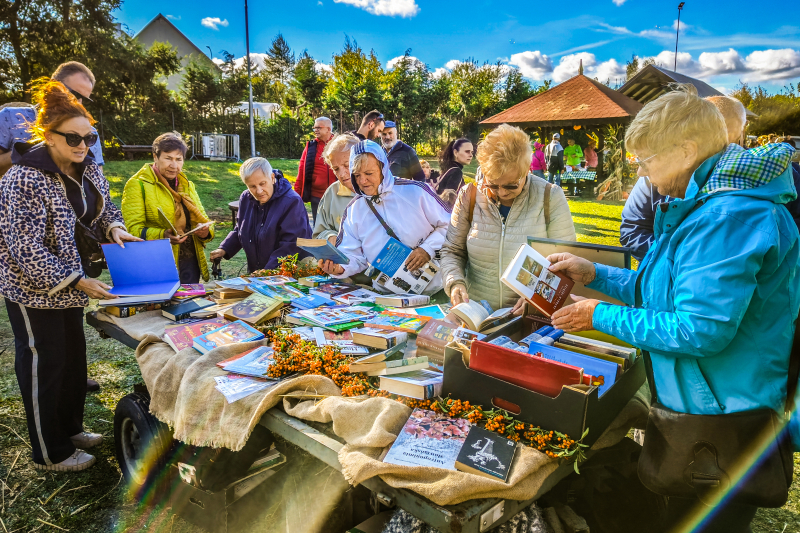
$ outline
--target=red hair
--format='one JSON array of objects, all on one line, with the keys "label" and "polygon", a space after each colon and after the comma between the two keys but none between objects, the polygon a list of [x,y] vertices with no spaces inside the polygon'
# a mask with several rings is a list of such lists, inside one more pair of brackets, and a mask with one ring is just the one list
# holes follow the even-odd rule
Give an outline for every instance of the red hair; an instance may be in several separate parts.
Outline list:
[{"label": "red hair", "polygon": [[40,142],[44,140],[44,134],[59,127],[66,120],[78,117],[85,117],[91,124],[95,122],[93,118],[72,93],[61,82],[45,78],[39,78],[33,82],[34,93],[33,102],[39,106],[35,122],[29,124],[28,130],[32,135],[32,142]]}]

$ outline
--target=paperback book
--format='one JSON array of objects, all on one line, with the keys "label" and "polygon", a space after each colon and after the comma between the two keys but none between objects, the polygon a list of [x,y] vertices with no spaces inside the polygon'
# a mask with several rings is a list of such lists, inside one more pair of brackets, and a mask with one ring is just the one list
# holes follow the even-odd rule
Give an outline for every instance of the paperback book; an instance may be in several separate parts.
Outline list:
[{"label": "paperback book", "polygon": [[410,294],[399,294],[395,295],[380,295],[375,299],[375,303],[381,305],[402,308],[411,307],[428,304],[430,301],[430,296],[426,295]]},{"label": "paperback book", "polygon": [[247,286],[248,289],[261,294],[281,301],[284,303],[289,303],[296,299],[303,298],[307,295],[289,286],[281,284],[275,284],[271,285],[263,281],[255,281]]},{"label": "paperback book", "polygon": [[470,422],[465,419],[448,417],[442,414],[421,409],[415,409],[386,455],[383,460],[386,463],[408,466],[436,467],[455,471],[455,462],[463,446],[471,427]]},{"label": "paperback book", "polygon": [[251,283],[249,279],[242,277],[238,277],[225,280],[220,280],[215,282],[218,287],[233,289],[244,289],[247,285]]},{"label": "paperback book", "polygon": [[238,343],[260,340],[264,338],[264,334],[256,330],[242,321],[237,321],[214,330],[194,338],[193,343],[193,347],[201,353],[204,354],[217,347]]},{"label": "paperback book", "polygon": [[317,259],[326,260],[330,260],[337,264],[348,264],[350,259],[325,239],[313,239],[297,238],[296,245],[300,248],[308,252]]},{"label": "paperback book", "polygon": [[341,304],[347,305],[351,305],[364,302],[375,303],[379,294],[369,290],[360,288],[341,295],[333,297],[335,301]]},{"label": "paperback book", "polygon": [[220,317],[224,317],[224,312],[230,308],[236,303],[229,303],[225,304],[215,304],[209,307],[206,307],[190,313],[190,317],[195,317],[202,318],[218,316]]},{"label": "paperback book", "polygon": [[331,282],[332,278],[328,276],[322,275],[317,275],[313,276],[310,276],[298,279],[298,283],[304,286],[312,288],[317,287],[320,285]]},{"label": "paperback book", "polygon": [[505,308],[492,312],[476,301],[472,300],[461,303],[451,308],[450,312],[464,322],[465,326],[472,330],[484,333],[488,333],[512,319],[511,308]]},{"label": "paperback book", "polygon": [[208,222],[199,224],[194,228],[188,231],[182,233],[177,230],[170,219],[164,212],[161,207],[157,207],[158,216],[161,224],[169,227],[177,238],[181,238],[185,236],[190,235],[196,232],[201,229],[210,227],[214,224],[213,220]]},{"label": "paperback book", "polygon": [[274,362],[274,353],[272,348],[262,346],[252,350],[248,351],[246,355],[241,358],[235,360],[223,367],[225,371],[248,376],[265,378],[270,365]]},{"label": "paperback book", "polygon": [[518,447],[516,442],[494,432],[488,431],[478,426],[471,427],[455,462],[455,468],[460,471],[466,472],[492,479],[498,479],[506,483],[508,478],[513,460]]},{"label": "paperback book", "polygon": [[357,345],[353,342],[353,338],[351,332],[347,331],[339,333],[326,330],[320,327],[313,328],[315,343],[320,347],[329,345],[338,347],[342,353],[349,355],[365,355],[370,352],[366,347]]},{"label": "paperback book", "polygon": [[126,305],[122,306],[107,306],[102,309],[107,314],[121,318],[125,318],[133,316],[138,313],[157,310],[160,310],[165,304],[161,302],[153,302],[155,303]]},{"label": "paperback book", "polygon": [[296,279],[289,276],[279,275],[275,275],[273,276],[258,277],[254,277],[248,278],[252,281],[257,281],[265,283],[269,285],[282,285],[288,283],[293,283],[297,281]]},{"label": "paperback book", "polygon": [[501,281],[518,294],[524,298],[541,312],[548,317],[564,305],[574,285],[573,281],[565,275],[559,272],[553,272],[549,270],[550,262],[530,246],[523,244],[501,277]]},{"label": "paperback book", "polygon": [[275,316],[283,306],[283,301],[258,293],[254,293],[242,301],[237,303],[224,312],[224,317],[232,321],[241,320],[253,325],[256,325]]},{"label": "paperback book", "polygon": [[340,282],[332,282],[330,283],[324,284],[312,289],[310,289],[309,294],[321,296],[331,299],[349,292],[359,289],[358,286]]},{"label": "paperback book", "polygon": [[216,389],[225,396],[227,403],[233,403],[256,392],[263,390],[275,384],[274,383],[245,376],[231,374],[226,376],[218,376],[214,378],[216,382]]},{"label": "paperback book", "polygon": [[[373,370],[362,365],[369,365],[381,363],[392,360],[404,358],[404,353],[406,346],[405,342],[398,345],[382,351],[363,356],[357,359],[350,364],[350,372]],[[354,370],[354,368],[358,368],[361,370]],[[374,367],[379,369],[380,367]]]},{"label": "paperback book", "polygon": [[348,307],[324,307],[313,309],[300,311],[298,314],[317,325],[325,327],[340,324],[371,319],[375,316],[375,312],[363,307],[354,306]]},{"label": "paperback book", "polygon": [[337,304],[333,300],[320,296],[311,294],[292,300],[291,305],[301,310],[313,309],[324,306],[332,306]]},{"label": "paperback book", "polygon": [[203,284],[181,284],[173,296],[173,298],[178,299],[183,299],[192,298],[198,296],[205,296],[207,292]]},{"label": "paperback book", "polygon": [[429,317],[419,316],[393,312],[385,311],[365,321],[365,325],[369,327],[386,330],[401,331],[415,334],[419,332],[430,319]]},{"label": "paperback book", "polygon": [[454,340],[454,334],[458,327],[457,325],[437,319],[431,319],[423,328],[418,335],[416,341],[419,355],[428,355],[431,360],[438,364],[443,364],[445,348],[448,344]]},{"label": "paperback book", "polygon": [[195,338],[220,328],[229,323],[223,318],[214,318],[216,319],[203,320],[187,324],[183,324],[169,325],[165,327],[165,333],[163,339],[177,352],[193,346],[194,337]]},{"label": "paperback book", "polygon": [[373,262],[373,266],[380,272],[375,281],[376,285],[396,294],[405,294],[409,293],[418,294],[422,293],[438,272],[439,266],[432,260],[418,269],[409,271],[405,263],[413,250],[396,239],[390,237],[386,244]]},{"label": "paperback book", "polygon": [[554,347],[538,344],[532,344],[529,353],[535,356],[581,369],[585,375],[592,375],[591,384],[599,387],[598,396],[601,397],[611,387],[622,372],[622,368],[619,364],[578,353]]}]

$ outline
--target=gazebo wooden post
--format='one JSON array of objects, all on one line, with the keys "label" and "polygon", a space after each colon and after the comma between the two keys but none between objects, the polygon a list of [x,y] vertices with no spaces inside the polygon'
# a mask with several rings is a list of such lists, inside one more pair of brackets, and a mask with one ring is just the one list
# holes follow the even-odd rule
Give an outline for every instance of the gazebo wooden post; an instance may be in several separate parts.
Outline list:
[{"label": "gazebo wooden post", "polygon": [[596,170],[596,182],[599,183],[606,179],[604,168],[604,134],[601,128],[598,128],[597,131],[598,143],[597,150],[598,162]]}]

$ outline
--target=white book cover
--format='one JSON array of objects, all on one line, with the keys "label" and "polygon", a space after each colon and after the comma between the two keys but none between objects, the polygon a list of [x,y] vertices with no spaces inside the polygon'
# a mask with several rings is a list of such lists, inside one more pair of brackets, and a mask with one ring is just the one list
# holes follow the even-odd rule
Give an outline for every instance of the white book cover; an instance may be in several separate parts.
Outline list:
[{"label": "white book cover", "polygon": [[435,412],[421,409],[415,409],[402,429],[400,433],[383,460],[386,463],[408,466],[436,467],[455,471],[455,462],[469,432],[471,425],[469,421],[459,418],[451,418]]},{"label": "white book cover", "polygon": [[575,283],[563,274],[549,271],[550,262],[533,248],[523,243],[512,261],[501,276],[501,281],[532,304],[547,316],[551,316],[556,310],[563,306]]},{"label": "white book cover", "polygon": [[[357,345],[353,342],[351,332],[343,332],[343,334],[339,334],[325,330],[319,327],[313,327],[314,339],[318,346],[334,345],[338,347],[342,353],[349,355],[365,355],[369,354],[368,348],[363,346]],[[348,338],[334,338],[338,335],[342,335]]]},{"label": "white book cover", "polygon": [[217,384],[215,388],[221,392],[225,397],[228,403],[232,403],[275,384],[275,382],[269,382],[238,375],[231,374],[226,376],[218,376],[214,378]]},{"label": "white book cover", "polygon": [[357,289],[357,290],[346,293],[340,296],[337,296],[332,299],[342,304],[349,305],[366,302],[375,303],[375,299],[380,295],[372,291],[365,289]]}]

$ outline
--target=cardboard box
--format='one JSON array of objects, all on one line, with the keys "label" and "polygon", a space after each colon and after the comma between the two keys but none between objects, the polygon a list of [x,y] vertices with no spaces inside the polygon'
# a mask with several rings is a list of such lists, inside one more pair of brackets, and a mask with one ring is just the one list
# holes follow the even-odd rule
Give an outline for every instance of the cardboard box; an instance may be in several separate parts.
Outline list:
[{"label": "cardboard box", "polygon": [[[645,381],[644,363],[641,355],[602,397],[598,397],[598,387],[592,387],[587,391],[564,385],[560,394],[555,398],[534,392],[496,378],[469,369],[463,358],[461,351],[448,347],[445,352],[444,374],[442,392],[442,397],[449,395],[456,399],[467,400],[472,404],[488,409],[495,407],[506,409],[517,419],[546,429],[568,434],[572,438],[579,439],[587,427],[589,432],[583,442],[591,446],[612,422]],[[530,327],[530,321],[516,319],[484,340],[490,340],[498,336],[505,335],[518,341]]]}]

